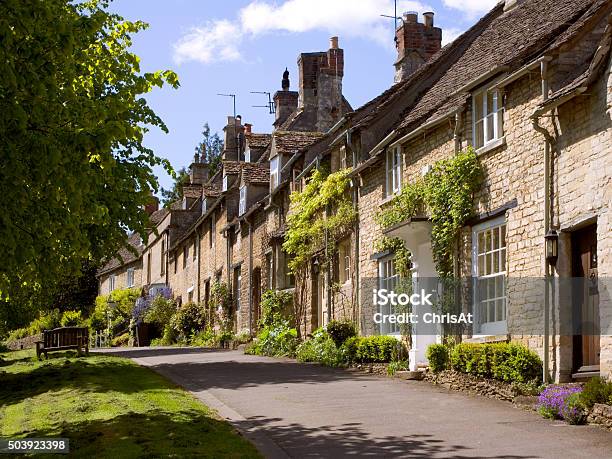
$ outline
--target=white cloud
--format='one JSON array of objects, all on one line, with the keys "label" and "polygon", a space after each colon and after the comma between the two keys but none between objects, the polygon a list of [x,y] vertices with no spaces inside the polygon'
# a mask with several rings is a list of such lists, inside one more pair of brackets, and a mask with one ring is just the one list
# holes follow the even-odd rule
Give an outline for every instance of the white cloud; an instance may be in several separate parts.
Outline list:
[{"label": "white cloud", "polygon": [[465,31],[466,30],[455,28],[445,28],[443,29],[442,38],[442,46],[444,46],[449,43],[453,41]]},{"label": "white cloud", "polygon": [[[308,0],[288,0],[280,4],[262,0],[254,0],[238,12],[238,19],[234,22],[227,20],[212,21],[203,26],[191,29],[174,45],[174,58],[177,63],[188,61],[196,61],[207,63],[240,59],[240,44],[244,39],[270,33],[286,32],[297,33],[318,30],[325,31],[331,35],[363,37],[393,49],[392,30],[392,19],[381,17],[381,14],[393,15],[394,7],[392,0]],[[432,7],[415,0],[400,0],[398,4],[398,17],[405,11],[431,11]]]},{"label": "white cloud", "polygon": [[482,14],[487,12],[493,8],[501,0],[443,0],[443,3],[448,7],[463,11],[465,15],[471,18]]},{"label": "white cloud", "polygon": [[189,30],[174,46],[174,59],[178,64],[187,61],[198,61],[204,63],[210,63],[220,61],[231,61],[240,59],[239,46],[242,40],[242,33],[239,26],[227,20],[216,20],[208,23],[201,27],[195,27]]}]

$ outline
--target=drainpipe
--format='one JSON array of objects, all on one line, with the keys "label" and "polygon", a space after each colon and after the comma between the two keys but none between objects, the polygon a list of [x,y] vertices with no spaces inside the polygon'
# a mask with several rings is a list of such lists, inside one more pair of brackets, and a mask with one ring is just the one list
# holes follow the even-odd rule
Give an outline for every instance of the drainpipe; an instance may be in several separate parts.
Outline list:
[{"label": "drainpipe", "polygon": [[247,219],[244,220],[247,222],[249,229],[249,333],[252,337],[253,315],[253,257],[253,226],[251,222]]},{"label": "drainpipe", "polygon": [[196,253],[197,259],[197,299],[198,305],[201,301],[201,245],[201,235],[199,231],[196,231],[197,249],[197,255]]},{"label": "drainpipe", "polygon": [[455,153],[458,153],[461,149],[461,138],[460,131],[461,133],[462,115],[462,111],[458,110],[455,115],[455,122],[454,137],[453,135],[455,146]]},{"label": "drainpipe", "polygon": [[[360,264],[359,260],[360,248],[360,219],[357,217],[354,227],[355,242],[354,249],[354,260],[353,264],[354,268],[354,297],[357,305],[353,308],[353,319],[354,323],[361,323],[357,319],[357,311],[360,311]],[[356,212],[359,212],[359,176],[353,178],[353,205]],[[346,147],[352,152],[353,160],[353,169],[357,163],[357,152],[353,149],[352,138],[352,130],[349,128],[346,135]]]},{"label": "drainpipe", "polygon": [[[551,147],[554,141],[548,130],[539,124],[539,118],[537,115],[532,118],[532,125],[535,131],[543,135],[545,139],[544,146],[544,219],[544,235],[548,233],[551,225],[551,215],[552,211],[551,206]],[[546,261],[546,253],[544,253],[545,257],[545,280],[544,303],[544,350],[543,373],[543,382],[546,383],[550,377],[549,371],[550,365],[550,332],[549,328],[550,302],[550,286],[552,273],[548,261]],[[541,72],[541,82],[542,96],[544,103],[548,98],[548,61],[544,60],[540,62]],[[544,245],[544,251],[546,250]]]}]

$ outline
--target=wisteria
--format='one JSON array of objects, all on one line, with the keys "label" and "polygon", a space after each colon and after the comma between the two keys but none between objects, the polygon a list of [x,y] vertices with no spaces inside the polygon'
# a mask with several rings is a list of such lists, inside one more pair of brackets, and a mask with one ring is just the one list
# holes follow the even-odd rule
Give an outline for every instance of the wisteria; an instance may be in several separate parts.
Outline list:
[{"label": "wisteria", "polygon": [[169,287],[161,287],[156,289],[152,292],[144,295],[140,297],[136,300],[135,305],[132,312],[132,316],[135,321],[136,325],[140,325],[143,321],[145,315],[150,308],[153,301],[157,296],[161,296],[166,299],[172,299],[172,289]]}]

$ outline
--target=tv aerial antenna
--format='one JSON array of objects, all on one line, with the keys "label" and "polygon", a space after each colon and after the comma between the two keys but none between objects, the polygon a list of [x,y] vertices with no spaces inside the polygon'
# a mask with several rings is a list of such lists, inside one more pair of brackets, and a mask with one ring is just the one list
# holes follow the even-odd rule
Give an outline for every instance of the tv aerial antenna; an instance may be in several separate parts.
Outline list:
[{"label": "tv aerial antenna", "polygon": [[392,16],[384,14],[379,15],[386,18],[394,19],[394,27],[393,31],[394,37],[396,32],[398,19],[402,19],[397,13],[397,0],[394,0],[394,15]]},{"label": "tv aerial antenna", "polygon": [[229,94],[217,93],[218,96],[229,97],[231,97],[233,100],[233,114],[234,120],[236,117],[236,95],[234,94]]},{"label": "tv aerial antenna", "polygon": [[267,105],[254,105],[251,107],[260,108],[267,108],[269,112],[269,114],[275,114],[275,107],[271,97],[271,93],[270,92],[262,91],[250,91],[251,94],[260,94],[267,95],[268,101]]}]

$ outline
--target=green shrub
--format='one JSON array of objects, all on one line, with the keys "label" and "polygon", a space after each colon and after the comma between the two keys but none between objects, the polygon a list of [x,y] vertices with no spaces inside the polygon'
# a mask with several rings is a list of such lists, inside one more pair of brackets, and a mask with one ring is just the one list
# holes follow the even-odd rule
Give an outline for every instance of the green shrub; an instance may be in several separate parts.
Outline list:
[{"label": "green shrub", "polygon": [[568,424],[575,425],[583,424],[585,422],[587,414],[584,403],[582,400],[581,393],[574,393],[565,399],[564,403],[561,409],[561,416]]},{"label": "green shrub", "polygon": [[28,335],[35,335],[41,333],[45,330],[49,330],[60,327],[61,323],[61,314],[59,309],[55,309],[45,312],[40,311],[39,317],[34,320],[29,324],[28,329]]},{"label": "green shrub", "polygon": [[292,294],[289,292],[283,292],[275,290],[268,290],[263,293],[261,303],[261,318],[259,322],[260,327],[267,327],[279,323],[285,319],[288,313],[292,300]]},{"label": "green shrub", "polygon": [[444,370],[448,369],[449,359],[449,349],[446,345],[442,344],[432,344],[427,348],[426,353],[426,357],[429,363],[429,367],[433,373],[438,373]]},{"label": "green shrub", "polygon": [[391,336],[379,335],[378,336],[358,337],[352,337],[346,340],[342,348],[342,352],[346,363],[386,363],[398,360],[402,349],[402,344],[395,338]]},{"label": "green shrub", "polygon": [[193,302],[189,302],[179,308],[172,316],[170,322],[171,325],[181,338],[186,339],[194,333],[203,330],[206,324],[206,312],[204,307]]},{"label": "green shrub", "polygon": [[62,315],[60,322],[61,327],[70,327],[79,326],[83,324],[83,319],[81,315],[81,311],[65,311]]},{"label": "green shrub", "polygon": [[407,369],[408,367],[408,362],[404,361],[394,361],[390,363],[389,364],[387,368],[387,375],[389,376],[393,376],[398,371],[402,371]]},{"label": "green shrub", "polygon": [[356,331],[355,326],[352,322],[348,321],[340,321],[332,320],[327,324],[326,328],[327,332],[338,348],[342,346],[347,339],[356,336]]},{"label": "green shrub", "polygon": [[241,332],[235,335],[234,334],[233,340],[238,344],[244,344],[248,343],[252,340],[252,336],[248,330],[245,330]]},{"label": "green shrub", "polygon": [[155,324],[163,328],[169,323],[173,315],[177,310],[176,304],[174,300],[168,299],[161,295],[157,295],[152,299],[150,306],[144,315],[144,322]]},{"label": "green shrub", "polygon": [[6,341],[11,342],[30,336],[30,332],[29,328],[21,328],[13,330],[9,333],[9,334]]},{"label": "green shrub", "polygon": [[595,377],[588,380],[581,394],[581,400],[586,408],[591,409],[595,403],[599,403],[604,404],[608,403],[612,404],[612,382],[606,382],[602,377]]},{"label": "green shrub", "polygon": [[[124,329],[132,318],[132,314],[136,301],[141,295],[141,288],[128,288],[126,289],[115,290],[110,294],[96,297],[94,310],[89,319],[89,327],[93,330],[105,330],[108,326],[108,318],[110,317],[112,330],[120,329]],[[109,306],[109,298],[112,302],[113,306]]]},{"label": "green shrub", "polygon": [[527,382],[535,380],[540,381],[542,369],[542,362],[537,354],[523,346],[511,343],[499,343],[483,344],[461,343],[453,348],[450,355],[451,368],[457,371],[481,377],[496,379],[508,382]]},{"label": "green shrub", "polygon": [[[9,352],[9,348],[7,346],[5,342],[0,342],[0,353]],[[2,358],[0,356],[0,363],[2,362]]]},{"label": "green shrub", "polygon": [[208,326],[205,330],[195,333],[191,334],[190,344],[194,346],[205,347],[217,347],[219,343],[219,337],[215,333],[212,327]]},{"label": "green shrub", "polygon": [[245,353],[258,355],[277,356],[285,356],[294,357],[296,353],[296,349],[298,344],[297,332],[295,328],[291,328],[286,320],[275,325],[264,327],[258,335],[252,346],[245,350]]},{"label": "green shrub", "polygon": [[296,355],[299,362],[317,362],[327,366],[336,367],[344,363],[343,353],[338,348],[329,333],[324,328],[320,328],[314,331],[312,338],[300,344],[297,349]]},{"label": "green shrub", "polygon": [[128,333],[124,333],[112,339],[111,343],[113,347],[127,346],[129,342],[130,338],[130,334]]}]

